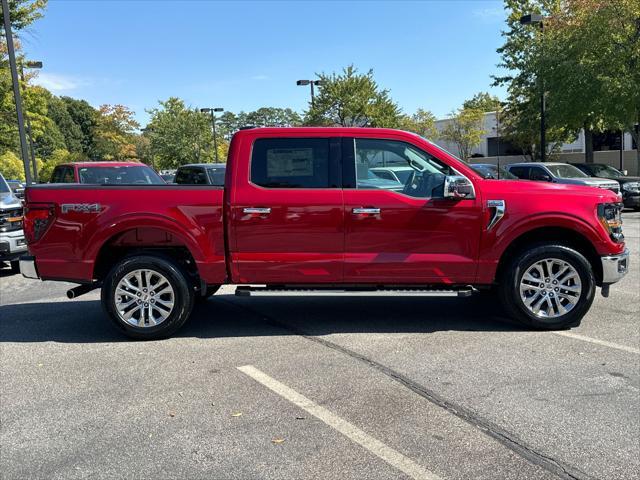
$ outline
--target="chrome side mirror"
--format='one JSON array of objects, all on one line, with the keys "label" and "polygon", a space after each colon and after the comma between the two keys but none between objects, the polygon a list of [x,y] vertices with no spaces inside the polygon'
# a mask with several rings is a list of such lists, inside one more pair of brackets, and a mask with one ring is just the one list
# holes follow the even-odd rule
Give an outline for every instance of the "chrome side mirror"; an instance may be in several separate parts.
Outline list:
[{"label": "chrome side mirror", "polygon": [[450,176],[446,176],[444,184],[444,198],[465,199],[471,199],[475,198],[475,191],[473,185],[470,180],[463,176],[459,175],[454,175]]}]

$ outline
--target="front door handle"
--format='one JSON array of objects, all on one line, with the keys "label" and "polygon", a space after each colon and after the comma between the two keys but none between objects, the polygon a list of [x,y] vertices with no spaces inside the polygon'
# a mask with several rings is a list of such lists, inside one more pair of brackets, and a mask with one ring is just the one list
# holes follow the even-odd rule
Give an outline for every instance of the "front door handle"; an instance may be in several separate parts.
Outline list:
[{"label": "front door handle", "polygon": [[381,211],[380,208],[353,208],[351,213],[358,215],[371,215],[380,214]]},{"label": "front door handle", "polygon": [[243,209],[243,213],[248,214],[260,214],[264,215],[272,213],[271,212],[271,208],[266,207],[268,208],[248,207],[250,208],[245,208]]}]

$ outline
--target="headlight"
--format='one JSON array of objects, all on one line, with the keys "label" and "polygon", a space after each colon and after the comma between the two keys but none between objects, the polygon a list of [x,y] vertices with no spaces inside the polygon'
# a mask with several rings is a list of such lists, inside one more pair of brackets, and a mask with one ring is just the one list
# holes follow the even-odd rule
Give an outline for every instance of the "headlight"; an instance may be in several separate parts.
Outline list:
[{"label": "headlight", "polygon": [[628,192],[640,193],[640,182],[629,182],[622,185],[622,189]]},{"label": "headlight", "polygon": [[600,222],[609,234],[612,240],[618,243],[624,241],[624,236],[622,232],[622,220],[621,213],[623,208],[623,204],[619,203],[598,204],[598,217]]}]

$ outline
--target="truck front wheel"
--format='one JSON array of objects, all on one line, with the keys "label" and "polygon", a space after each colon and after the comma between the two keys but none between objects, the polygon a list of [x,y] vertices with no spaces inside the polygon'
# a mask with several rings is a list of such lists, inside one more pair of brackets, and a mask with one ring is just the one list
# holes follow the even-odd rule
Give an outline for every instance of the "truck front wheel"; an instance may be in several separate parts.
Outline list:
[{"label": "truck front wheel", "polygon": [[104,309],[118,329],[131,338],[145,340],[164,338],[178,330],[187,320],[193,308],[194,300],[194,292],[187,275],[179,265],[169,258],[149,255],[126,257],[115,266],[104,281],[101,293],[101,300]]},{"label": "truck front wheel", "polygon": [[499,293],[501,301],[508,315],[521,323],[534,328],[548,330],[569,328],[578,326],[592,304],[595,293],[595,280],[592,267],[586,258],[580,253],[566,246],[555,244],[538,244],[517,254],[507,267],[499,283]]}]

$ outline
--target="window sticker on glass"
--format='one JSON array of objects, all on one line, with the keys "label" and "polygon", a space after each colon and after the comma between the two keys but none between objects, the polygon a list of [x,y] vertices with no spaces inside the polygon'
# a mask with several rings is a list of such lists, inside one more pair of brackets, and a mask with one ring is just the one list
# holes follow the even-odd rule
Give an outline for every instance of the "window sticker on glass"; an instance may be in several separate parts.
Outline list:
[{"label": "window sticker on glass", "polygon": [[290,177],[313,176],[313,148],[293,148],[291,149],[271,149],[267,150],[267,175],[270,177]]}]

